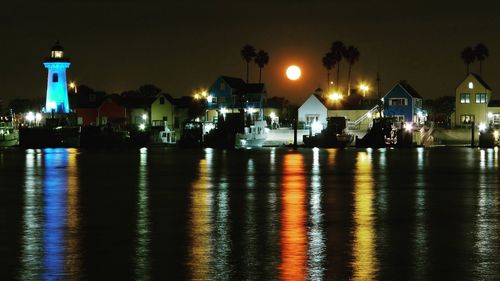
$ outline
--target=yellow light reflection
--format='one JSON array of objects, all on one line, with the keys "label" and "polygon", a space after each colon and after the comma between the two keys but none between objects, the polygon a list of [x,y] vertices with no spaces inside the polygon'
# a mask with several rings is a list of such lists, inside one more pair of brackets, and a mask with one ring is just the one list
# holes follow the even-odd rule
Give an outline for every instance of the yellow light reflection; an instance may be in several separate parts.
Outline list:
[{"label": "yellow light reflection", "polygon": [[210,269],[210,264],[212,252],[212,243],[210,237],[212,230],[212,212],[211,208],[212,202],[212,186],[210,180],[212,173],[212,149],[206,149],[206,158],[199,161],[199,177],[193,184],[191,195],[191,216],[190,239],[191,241],[189,259],[189,264],[191,271],[191,280],[212,280],[212,273]]},{"label": "yellow light reflection", "polygon": [[354,219],[355,225],[353,247],[353,280],[369,280],[376,279],[376,270],[378,261],[375,255],[374,211],[373,207],[374,191],[374,181],[372,171],[372,160],[370,154],[363,152],[358,152],[356,163],[354,195]]},{"label": "yellow light reflection", "polygon": [[305,188],[306,184],[304,175],[303,158],[301,154],[288,154],[284,156],[283,169],[282,206],[281,231],[280,235],[281,239],[281,260],[280,271],[282,280],[306,280],[306,258],[307,242],[306,231]]},{"label": "yellow light reflection", "polygon": [[147,162],[148,152],[147,148],[140,148],[139,164],[137,205],[136,240],[135,273],[137,280],[146,280],[150,279],[150,226],[149,203],[148,178]]},{"label": "yellow light reflection", "polygon": [[81,261],[80,256],[79,227],[80,218],[79,211],[79,201],[78,195],[79,189],[77,164],[76,160],[77,156],[77,149],[68,149],[68,164],[67,173],[68,189],[67,200],[68,220],[67,225],[68,229],[67,238],[68,248],[66,266],[68,267],[69,279],[72,280],[77,280],[80,275]]}]

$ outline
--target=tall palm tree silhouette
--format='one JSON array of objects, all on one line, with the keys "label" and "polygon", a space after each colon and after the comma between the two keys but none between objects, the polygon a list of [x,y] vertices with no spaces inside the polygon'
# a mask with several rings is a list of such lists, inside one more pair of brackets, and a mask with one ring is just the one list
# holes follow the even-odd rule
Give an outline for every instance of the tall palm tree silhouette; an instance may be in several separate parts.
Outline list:
[{"label": "tall palm tree silhouette", "polygon": [[476,58],[476,55],[474,51],[471,47],[468,47],[464,48],[461,54],[461,58],[466,65],[467,69],[467,76],[470,72],[470,64],[474,62]]},{"label": "tall palm tree silhouette", "polygon": [[351,45],[347,48],[346,48],[344,53],[344,57],[349,64],[348,72],[347,85],[347,90],[348,96],[350,96],[351,82],[351,77],[352,65],[356,63],[359,60],[360,54],[359,50],[355,47]]},{"label": "tall palm tree silhouette", "polygon": [[269,57],[268,53],[263,50],[259,50],[256,55],[254,59],[254,61],[259,67],[259,83],[261,83],[262,73],[262,71],[263,67],[267,65],[269,61]]},{"label": "tall palm tree silhouette", "polygon": [[482,63],[488,56],[489,58],[489,51],[487,47],[484,44],[480,43],[475,46],[474,51],[476,59],[479,61],[480,71],[481,76],[482,74]]},{"label": "tall palm tree silhouette", "polygon": [[330,73],[331,69],[335,67],[336,61],[333,54],[330,52],[329,52],[325,54],[325,55],[322,59],[322,63],[325,68],[326,68],[327,72],[327,88],[329,91],[330,85]]},{"label": "tall palm tree silhouette", "polygon": [[247,70],[246,81],[248,84],[249,80],[249,64],[253,59],[256,55],[256,52],[254,47],[248,44],[244,46],[243,47],[241,51],[241,56],[243,60],[247,63]]},{"label": "tall palm tree silhouette", "polygon": [[337,65],[337,72],[336,85],[338,88],[339,83],[340,71],[340,63],[343,57],[343,55],[345,51],[345,46],[343,42],[339,41],[336,41],[332,43],[331,49],[331,53],[332,53],[334,58]]}]

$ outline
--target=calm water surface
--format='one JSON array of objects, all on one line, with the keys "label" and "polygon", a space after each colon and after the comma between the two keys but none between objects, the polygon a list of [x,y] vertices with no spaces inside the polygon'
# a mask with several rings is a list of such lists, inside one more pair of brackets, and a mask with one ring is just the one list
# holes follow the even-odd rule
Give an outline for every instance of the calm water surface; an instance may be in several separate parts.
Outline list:
[{"label": "calm water surface", "polygon": [[224,151],[216,150],[145,149],[110,151],[89,151],[72,149],[0,150],[0,280],[92,280],[103,279],[130,280],[444,280],[500,280],[500,217],[499,150],[460,148],[355,150],[273,149]]}]

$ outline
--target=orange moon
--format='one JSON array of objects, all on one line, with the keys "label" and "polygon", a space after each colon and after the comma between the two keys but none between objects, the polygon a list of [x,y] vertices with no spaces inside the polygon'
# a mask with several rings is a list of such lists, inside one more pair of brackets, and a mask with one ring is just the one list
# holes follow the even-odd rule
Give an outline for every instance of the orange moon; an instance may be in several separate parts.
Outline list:
[{"label": "orange moon", "polygon": [[294,65],[290,65],[286,70],[286,74],[287,78],[293,81],[298,80],[301,76],[301,70],[298,66]]}]

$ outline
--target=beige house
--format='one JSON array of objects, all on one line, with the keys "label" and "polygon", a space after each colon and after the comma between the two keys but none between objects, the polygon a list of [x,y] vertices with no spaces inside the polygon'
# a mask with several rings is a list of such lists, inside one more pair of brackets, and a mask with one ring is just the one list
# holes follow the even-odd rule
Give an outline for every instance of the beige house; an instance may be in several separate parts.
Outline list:
[{"label": "beige house", "polygon": [[478,74],[470,73],[458,86],[456,89],[456,110],[453,118],[454,126],[459,127],[469,126],[474,122],[476,126],[483,124],[485,125],[490,123],[489,120],[493,117],[489,110],[488,105],[490,103],[492,96],[492,90]]},{"label": "beige house", "polygon": [[172,130],[174,126],[174,120],[175,106],[173,103],[173,98],[166,94],[159,94],[156,98],[151,105],[151,126],[166,126]]}]

